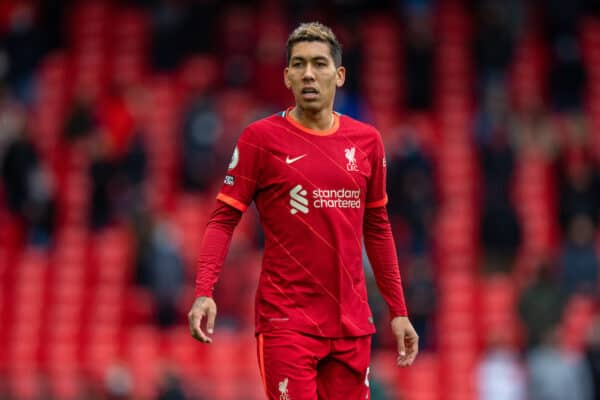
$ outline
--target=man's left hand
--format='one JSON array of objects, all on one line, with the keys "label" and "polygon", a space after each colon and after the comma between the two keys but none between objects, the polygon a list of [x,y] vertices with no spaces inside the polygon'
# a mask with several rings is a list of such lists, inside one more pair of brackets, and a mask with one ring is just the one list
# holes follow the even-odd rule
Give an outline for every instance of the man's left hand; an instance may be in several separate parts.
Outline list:
[{"label": "man's left hand", "polygon": [[407,317],[395,317],[391,322],[391,327],[397,341],[397,351],[398,349],[397,365],[404,367],[412,365],[418,353],[418,336],[412,325]]}]

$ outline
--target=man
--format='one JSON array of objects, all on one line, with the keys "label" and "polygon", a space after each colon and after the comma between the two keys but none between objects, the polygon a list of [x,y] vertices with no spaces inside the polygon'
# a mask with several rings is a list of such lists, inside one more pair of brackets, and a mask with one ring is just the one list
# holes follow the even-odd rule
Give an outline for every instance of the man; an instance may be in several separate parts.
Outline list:
[{"label": "man", "polygon": [[[219,204],[210,219],[202,242],[196,284],[196,299],[189,313],[190,330],[195,339],[211,344],[217,307],[211,296],[235,226],[250,203],[255,200],[265,234],[265,250],[256,301],[256,328],[260,371],[268,398],[272,400],[365,399],[369,397],[368,380],[371,336],[375,330],[367,299],[362,260],[362,237],[380,289],[390,309],[392,330],[397,339],[399,366],[411,365],[418,352],[418,337],[407,317],[394,245],[385,207],[387,200],[385,188],[385,156],[380,134],[372,127],[332,111],[336,88],[343,85],[346,71],[341,65],[341,47],[330,28],[318,23],[301,24],[290,36],[287,43],[287,66],[284,71],[284,81],[295,97],[295,106],[283,112],[253,123],[244,130],[236,146],[223,187],[218,196]],[[206,333],[200,326],[206,319]]]}]

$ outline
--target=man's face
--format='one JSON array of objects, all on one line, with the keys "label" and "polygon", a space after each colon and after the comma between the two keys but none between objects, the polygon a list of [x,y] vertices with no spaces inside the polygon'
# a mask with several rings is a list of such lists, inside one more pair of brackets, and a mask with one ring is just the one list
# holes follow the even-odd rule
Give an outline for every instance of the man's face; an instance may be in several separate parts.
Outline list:
[{"label": "man's face", "polygon": [[299,42],[292,47],[289,65],[284,69],[284,80],[286,85],[293,93],[297,106],[307,110],[317,111],[327,108],[332,108],[336,87],[341,87],[345,79],[345,67],[336,67],[328,45],[328,44],[316,41],[310,42]]}]

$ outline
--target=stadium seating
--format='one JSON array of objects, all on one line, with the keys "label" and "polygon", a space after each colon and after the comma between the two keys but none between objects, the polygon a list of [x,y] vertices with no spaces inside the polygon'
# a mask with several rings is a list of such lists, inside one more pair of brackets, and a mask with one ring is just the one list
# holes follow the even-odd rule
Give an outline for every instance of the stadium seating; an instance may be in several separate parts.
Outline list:
[{"label": "stadium seating", "polygon": [[[181,298],[180,325],[163,331],[154,325],[155,304],[147,291],[134,285],[133,232],[119,223],[96,233],[87,228],[90,198],[89,157],[75,145],[66,145],[62,139],[64,121],[79,87],[84,87],[104,97],[115,82],[138,89],[146,111],[138,119],[148,149],[149,175],[144,187],[152,211],[172,223],[180,243],[188,279],[192,280],[202,232],[214,203],[214,187],[201,194],[182,193],[179,184],[181,117],[190,95],[222,83],[221,55],[204,54],[188,57],[175,72],[155,74],[149,66],[151,15],[136,8],[103,1],[74,2],[66,26],[68,48],[46,54],[35,73],[37,96],[30,113],[36,145],[51,168],[57,191],[58,222],[52,247],[45,252],[26,245],[23,223],[0,208],[0,344],[0,374],[8,377],[9,385],[19,399],[35,399],[44,385],[60,399],[77,399],[83,379],[101,386],[110,368],[123,364],[130,370],[135,398],[154,398],[167,371],[175,371],[188,391],[217,400],[264,399],[263,389],[256,365],[256,344],[251,330],[253,292],[261,257],[254,249],[243,254],[244,269],[232,261],[232,273],[244,282],[220,282],[222,293],[236,293],[245,317],[237,323],[242,328],[218,327],[214,346],[199,346],[185,327],[185,310],[194,295],[189,287]],[[432,255],[439,298],[435,318],[435,350],[420,355],[414,366],[406,370],[396,369],[394,349],[380,349],[373,354],[372,374],[404,400],[475,400],[474,372],[487,337],[502,329],[512,344],[523,345],[523,331],[515,313],[520,288],[535,272],[541,258],[554,255],[559,241],[555,174],[548,159],[534,150],[519,156],[512,193],[523,228],[524,242],[512,275],[481,276],[478,234],[481,179],[471,127],[476,106],[474,70],[470,47],[473,37],[473,20],[461,0],[438,2],[435,13],[434,107],[427,112],[411,113],[404,109],[403,32],[395,15],[378,13],[365,17],[357,32],[363,42],[360,87],[368,119],[378,127],[386,141],[399,133],[397,127],[405,121],[415,127],[424,151],[433,159],[436,190],[439,194]],[[510,70],[509,87],[513,102],[521,105],[543,99],[549,64],[544,41],[532,30],[520,38]],[[600,154],[600,21],[589,16],[580,23],[580,40],[589,77],[586,108],[596,153]],[[260,106],[252,89],[236,87],[211,92],[224,129],[220,152],[228,152],[250,113]],[[586,333],[597,311],[592,299],[577,296],[569,301],[561,326],[561,346],[576,353],[583,349]],[[267,41],[284,35],[283,17],[274,11],[261,16],[259,37]],[[257,214],[250,210],[236,231],[234,246],[257,242]],[[227,41],[253,28],[247,16],[234,10],[223,22]],[[266,74],[274,65],[259,65]]]}]

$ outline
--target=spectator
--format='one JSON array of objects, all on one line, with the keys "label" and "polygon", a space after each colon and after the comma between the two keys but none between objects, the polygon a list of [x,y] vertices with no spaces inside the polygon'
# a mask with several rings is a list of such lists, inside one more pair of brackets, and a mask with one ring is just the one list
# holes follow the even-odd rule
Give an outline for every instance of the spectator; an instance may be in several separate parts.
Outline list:
[{"label": "spectator", "polygon": [[432,18],[428,8],[424,7],[418,12],[409,13],[406,17],[407,21],[406,44],[404,51],[404,59],[405,77],[404,82],[406,89],[405,96],[407,108],[413,110],[425,110],[430,109],[432,105],[433,87],[433,75],[434,59],[433,36],[431,22]]},{"label": "spectator", "polygon": [[123,215],[128,216],[131,210],[144,200],[144,191],[142,185],[145,180],[148,162],[142,126],[143,113],[145,109],[145,92],[139,87],[133,85],[116,88],[110,96],[101,103],[99,116],[99,128],[91,141],[91,161],[90,172],[92,183],[91,210],[91,224],[94,229],[101,229]]},{"label": "spectator", "polygon": [[186,398],[180,379],[174,372],[170,371],[165,373],[163,377],[163,381],[161,386],[157,400],[185,400]]},{"label": "spectator", "polygon": [[120,211],[121,215],[129,216],[132,210],[139,204],[145,201],[144,195],[145,191],[143,185],[147,177],[148,160],[146,143],[145,139],[147,135],[144,129],[144,122],[148,107],[147,100],[146,91],[139,86],[135,85],[130,85],[124,92],[125,107],[131,119],[131,132],[123,146],[125,150],[120,154],[117,153],[118,190],[119,202],[121,207]]},{"label": "spectator", "polygon": [[480,109],[476,113],[474,128],[476,143],[479,147],[485,146],[489,146],[501,139],[505,142],[509,142],[508,135],[511,112],[504,80],[497,79],[489,82],[484,85],[481,98],[482,98]]},{"label": "spectator", "polygon": [[582,61],[577,39],[572,36],[561,36],[556,39],[553,48],[553,60],[549,77],[550,83],[550,93],[553,105],[556,110],[561,111],[578,110],[583,106],[584,94],[587,78],[586,72]]},{"label": "spectator", "polygon": [[433,184],[433,172],[431,162],[419,144],[417,136],[412,127],[408,127],[403,134],[404,141],[391,156],[391,160],[388,167],[388,181],[396,183],[388,187],[390,201],[388,206],[393,220],[395,216],[400,216],[408,225],[410,232],[410,242],[409,253],[415,255],[421,255],[429,248],[431,225],[434,217],[436,201]]},{"label": "spectator", "polygon": [[595,0],[586,0],[588,1],[584,1],[584,5],[585,9],[584,14],[589,15],[596,17],[600,16],[600,2],[599,2]]},{"label": "spectator", "polygon": [[406,290],[405,295],[407,306],[410,307],[412,323],[419,336],[420,346],[423,350],[431,349],[433,343],[432,325],[434,313],[436,308],[436,293],[431,264],[427,258],[423,257],[415,257],[409,265],[409,269],[405,283]]},{"label": "spectator", "polygon": [[369,397],[370,400],[392,400],[390,399],[402,400],[405,398],[397,396],[399,395],[394,395],[392,388],[388,385],[379,379],[375,376],[369,375],[369,386],[370,390]]},{"label": "spectator", "polygon": [[594,241],[594,228],[593,223],[590,218],[584,215],[577,215],[569,222],[567,236],[560,259],[560,281],[562,286],[562,290],[565,296],[569,297],[576,293],[585,294],[592,296],[596,296],[598,289],[598,276],[599,260]]},{"label": "spectator", "polygon": [[156,2],[154,7],[151,13],[152,17],[152,33],[151,64],[154,69],[160,71],[172,71],[177,67],[185,54],[187,44],[188,36],[183,35],[186,16],[186,11],[180,2],[168,0],[161,0]]},{"label": "spectator", "polygon": [[540,99],[534,96],[521,103],[518,112],[511,120],[510,132],[510,140],[514,144],[517,154],[517,158],[537,158],[549,163],[555,160],[559,152],[558,134],[556,129]]},{"label": "spectator", "polygon": [[592,398],[592,384],[590,371],[579,355],[566,353],[561,350],[558,344],[557,331],[553,329],[546,333],[540,345],[530,350],[527,356],[527,364],[529,375],[528,399],[533,400],[588,400]]},{"label": "spectator", "polygon": [[177,307],[179,299],[182,293],[184,281],[184,266],[177,241],[169,224],[166,220],[158,218],[151,222],[147,244],[139,247],[144,253],[139,255],[142,271],[146,276],[140,278],[142,282],[146,283],[154,298],[157,310],[157,322],[162,327],[168,327],[176,323],[178,314]]},{"label": "spectator", "polygon": [[[202,0],[204,1],[187,2],[185,12],[183,30],[183,35],[177,38],[178,41],[185,37],[186,43],[186,50],[190,53],[201,53],[214,54],[217,47],[217,45],[213,39],[216,33],[216,26],[219,20],[213,16],[218,15],[219,8],[221,4],[220,0]],[[173,43],[164,43],[167,45],[173,45]]]},{"label": "spectator", "polygon": [[508,108],[505,92],[498,83],[491,83],[486,86],[486,100],[476,120],[475,131],[478,146],[479,162],[482,173],[482,202],[480,224],[481,242],[483,246],[486,270],[490,271],[499,270],[504,271],[513,266],[515,255],[520,246],[522,237],[521,228],[511,196],[511,188],[515,167],[514,152],[508,136]]},{"label": "spectator", "polygon": [[594,395],[591,399],[596,400],[600,400],[600,320],[597,316],[591,325],[588,331],[584,352],[584,357],[592,375],[592,379]]},{"label": "spectator", "polygon": [[526,378],[525,371],[519,360],[518,352],[512,347],[503,332],[494,332],[489,335],[488,339],[487,348],[477,369],[478,400],[524,400],[527,398],[526,393]]},{"label": "spectator", "polygon": [[151,283],[151,272],[148,263],[148,257],[151,252],[153,231],[153,218],[151,212],[145,204],[141,204],[133,210],[131,221],[131,227],[134,240],[134,264],[135,270],[134,283],[142,287],[150,287]]},{"label": "spectator", "polygon": [[48,3],[50,2],[37,2],[37,11],[38,31],[44,33],[40,35],[40,42],[44,52],[51,51],[64,48],[66,44],[63,30],[66,13],[70,10],[70,1]]},{"label": "spectator", "polygon": [[147,174],[148,160],[143,132],[137,131],[132,138],[126,153],[119,159],[113,163],[114,169],[113,181],[115,205],[115,215],[120,218],[130,218],[135,209],[145,202],[145,189],[144,184]]},{"label": "spectator", "polygon": [[475,61],[479,77],[484,83],[490,79],[503,78],[512,59],[514,48],[514,39],[508,15],[509,8],[503,2],[491,1],[484,1],[479,3],[477,10],[476,23],[476,29],[477,33],[472,36],[476,39],[473,46]]},{"label": "spectator", "polygon": [[[345,89],[346,95],[359,98],[361,86],[360,74],[363,56],[361,46],[361,42],[356,34],[357,29],[359,29],[359,21],[354,15],[348,16],[337,18],[338,24],[336,27],[336,32],[339,32],[339,37],[344,46],[343,50],[344,56],[344,64],[348,72],[344,85],[341,89]],[[348,0],[345,0],[341,2],[349,3]],[[345,6],[351,6],[350,3]]]},{"label": "spectator", "polygon": [[398,6],[405,12],[410,15],[415,15],[427,13],[431,13],[432,4],[432,0],[397,0],[396,2]]},{"label": "spectator", "polygon": [[100,127],[100,134],[106,138],[108,155],[112,160],[116,160],[122,157],[127,152],[133,137],[136,133],[137,123],[134,112],[134,107],[135,99],[140,97],[140,89],[135,87],[123,86],[114,85],[109,94],[99,102],[98,113],[98,120]]},{"label": "spectator", "polygon": [[257,33],[256,26],[253,21],[254,16],[252,7],[240,4],[229,4],[222,26],[223,31],[221,33],[222,42],[220,47],[223,64],[223,77],[227,86],[232,87],[246,87],[252,80],[254,73],[252,66],[252,56],[254,53]]},{"label": "spectator", "polygon": [[32,136],[27,129],[24,111],[18,107],[14,107],[8,121],[11,125],[5,133],[13,138],[8,143],[0,166],[6,198],[7,207],[12,213],[21,218],[28,228],[29,243],[36,245],[47,245],[50,241],[54,226],[54,216],[55,206],[52,177],[41,159],[34,145]]},{"label": "spectator", "polygon": [[123,400],[130,399],[133,386],[133,380],[129,369],[126,365],[119,363],[115,363],[109,367],[105,374],[104,381],[105,391],[107,400]]},{"label": "spectator", "polygon": [[[340,15],[337,19],[338,23],[334,30],[338,33],[338,37],[343,44],[344,62],[347,71],[346,80],[343,86],[338,88],[334,102],[334,109],[340,113],[355,118],[360,118],[362,115],[362,109],[360,87],[360,75],[362,55],[361,42],[355,33],[358,28],[356,19],[349,16],[344,16]],[[352,7],[352,4],[344,4],[348,7]]]},{"label": "spectator", "polygon": [[29,104],[33,101],[33,88],[32,76],[42,54],[42,45],[40,32],[36,24],[36,10],[34,6],[34,2],[17,2],[13,8],[8,20],[8,31],[2,36],[0,36],[0,53],[4,53],[7,66],[6,78],[13,92],[20,101]]},{"label": "spectator", "polygon": [[114,213],[115,193],[113,180],[115,172],[115,166],[109,155],[107,140],[103,137],[99,135],[94,137],[91,146],[91,163],[89,169],[91,184],[90,213],[90,225],[95,231],[103,228],[110,224],[114,219]]},{"label": "spectator", "polygon": [[222,132],[221,120],[214,107],[211,96],[200,95],[191,101],[184,113],[181,147],[183,156],[181,168],[183,188],[189,191],[202,191],[207,189],[211,184],[214,178],[214,172],[216,168],[216,162],[215,147]]},{"label": "spectator", "polygon": [[574,0],[567,2],[560,0],[548,0],[542,9],[543,13],[543,20],[546,24],[547,35],[550,37],[551,41],[563,35],[572,35],[577,33],[577,29],[586,0]]},{"label": "spectator", "polygon": [[124,157],[120,161],[120,166],[123,182],[126,188],[137,189],[144,183],[146,177],[148,161],[144,135],[141,131],[137,131],[133,136]]},{"label": "spectator", "polygon": [[98,122],[95,114],[96,96],[92,88],[85,88],[81,87],[72,105],[65,122],[63,131],[65,139],[71,142],[76,141],[79,139],[89,137],[97,128]]},{"label": "spectator", "polygon": [[558,165],[559,220],[564,232],[567,231],[568,222],[573,220],[576,215],[582,215],[588,217],[597,226],[600,213],[600,177],[594,165],[589,158],[580,153],[571,153],[573,157],[564,157],[562,161]]},{"label": "spectator", "polygon": [[37,153],[30,137],[28,137],[25,125],[25,111],[15,104],[11,104],[4,115],[3,133],[7,138],[4,145],[6,146],[2,162],[2,175],[8,209],[19,216],[24,214],[23,206],[26,202],[31,188],[29,186],[29,177],[36,168],[38,162]]},{"label": "spectator", "polygon": [[[525,288],[520,295],[518,308],[520,318],[526,330],[526,344],[529,349],[539,345],[545,334],[556,327],[561,319],[564,302],[559,289],[553,265],[548,261],[541,261],[536,270],[536,277]],[[547,311],[552,309],[552,313]]]}]

